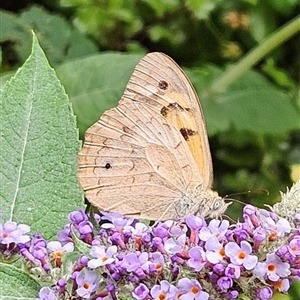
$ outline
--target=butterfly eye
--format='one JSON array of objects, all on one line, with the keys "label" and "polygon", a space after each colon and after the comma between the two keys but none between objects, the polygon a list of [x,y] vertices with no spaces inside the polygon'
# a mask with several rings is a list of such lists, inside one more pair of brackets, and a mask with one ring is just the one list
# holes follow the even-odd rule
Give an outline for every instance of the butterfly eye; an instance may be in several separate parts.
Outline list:
[{"label": "butterfly eye", "polygon": [[158,87],[162,90],[167,90],[168,88],[168,83],[164,80],[160,80],[158,83]]},{"label": "butterfly eye", "polygon": [[222,200],[223,199],[219,197],[215,199],[213,205],[213,210],[218,210],[220,208]]}]

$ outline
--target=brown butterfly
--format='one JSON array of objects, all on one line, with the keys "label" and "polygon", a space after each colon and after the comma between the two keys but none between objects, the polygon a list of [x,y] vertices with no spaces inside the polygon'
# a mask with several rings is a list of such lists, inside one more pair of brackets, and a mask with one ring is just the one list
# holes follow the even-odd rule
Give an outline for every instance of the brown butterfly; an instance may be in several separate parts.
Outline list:
[{"label": "brown butterfly", "polygon": [[136,66],[118,106],[105,112],[98,121],[86,131],[84,144],[79,156],[79,167],[78,178],[87,198],[93,205],[101,210],[121,213],[131,217],[155,220],[176,219],[191,214],[197,214],[207,217],[215,218],[221,215],[231,203],[225,203],[224,199],[211,189],[213,179],[212,162],[203,113],[196,93],[191,83],[181,68],[167,55],[160,53],[149,53]]}]

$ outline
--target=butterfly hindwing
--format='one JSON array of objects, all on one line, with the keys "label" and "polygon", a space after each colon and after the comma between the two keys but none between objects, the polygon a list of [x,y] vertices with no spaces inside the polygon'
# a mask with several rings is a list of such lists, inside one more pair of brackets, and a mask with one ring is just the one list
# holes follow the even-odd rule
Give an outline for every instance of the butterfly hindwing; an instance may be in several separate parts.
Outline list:
[{"label": "butterfly hindwing", "polygon": [[85,145],[79,155],[79,171],[78,176],[86,196],[92,204],[106,211],[122,211],[123,214],[140,218],[157,219],[159,213],[165,212],[165,217],[174,218],[178,217],[173,204],[183,197],[189,185],[202,180],[197,175],[197,166],[194,162],[184,140],[173,125],[168,123],[162,116],[141,103],[130,101],[123,101],[119,106],[104,113],[100,120],[87,130],[85,138]]}]

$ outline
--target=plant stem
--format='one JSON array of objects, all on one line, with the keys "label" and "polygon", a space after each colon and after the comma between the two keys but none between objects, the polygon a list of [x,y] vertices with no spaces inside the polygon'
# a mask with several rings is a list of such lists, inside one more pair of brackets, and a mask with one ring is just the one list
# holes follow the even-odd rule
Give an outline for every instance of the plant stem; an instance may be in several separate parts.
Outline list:
[{"label": "plant stem", "polygon": [[228,71],[224,73],[224,76],[220,77],[216,81],[212,83],[210,90],[216,93],[223,92],[245,72],[262,59],[262,58],[295,34],[300,31],[300,17],[298,16],[289,22],[274,33],[262,43],[255,48],[247,55],[243,58],[235,65],[231,67]]}]

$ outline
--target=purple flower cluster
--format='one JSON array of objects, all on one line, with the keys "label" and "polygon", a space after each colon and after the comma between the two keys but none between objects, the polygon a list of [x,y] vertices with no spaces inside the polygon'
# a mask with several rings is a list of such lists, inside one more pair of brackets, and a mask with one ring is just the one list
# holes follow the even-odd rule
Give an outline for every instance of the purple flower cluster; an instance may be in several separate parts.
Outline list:
[{"label": "purple flower cluster", "polygon": [[[297,218],[291,223],[271,212],[248,205],[244,209],[242,222],[230,225],[228,221],[212,220],[208,223],[200,216],[189,215],[183,222],[168,221],[149,226],[137,220],[113,213],[104,213],[101,217],[95,213],[91,219],[82,210],[69,213],[70,222],[58,235],[58,241],[47,242],[37,233],[30,239],[26,234],[28,229],[16,224],[6,223],[0,226],[0,247],[6,244],[7,251],[13,243],[26,260],[28,270],[33,274],[45,278],[49,278],[52,285],[40,289],[39,300],[68,299],[72,296],[76,299],[117,299],[121,296],[137,299],[179,300],[198,299],[236,299],[243,296],[253,299],[270,299],[275,290],[286,294],[292,279],[300,280],[300,222]],[[68,253],[74,251],[74,246],[79,251],[76,259]]]}]

